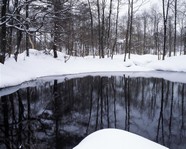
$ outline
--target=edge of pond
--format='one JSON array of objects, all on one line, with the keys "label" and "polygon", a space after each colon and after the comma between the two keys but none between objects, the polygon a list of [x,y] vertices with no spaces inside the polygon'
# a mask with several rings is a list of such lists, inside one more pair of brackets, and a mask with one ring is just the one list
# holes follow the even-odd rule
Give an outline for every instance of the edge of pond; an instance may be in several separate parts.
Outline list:
[{"label": "edge of pond", "polygon": [[99,72],[87,72],[70,74],[52,75],[38,77],[34,79],[26,81],[16,85],[8,86],[7,86],[0,88],[0,96],[4,96],[5,95],[10,94],[22,88],[37,86],[38,84],[42,84],[45,82],[49,82],[54,80],[58,80],[59,82],[63,82],[64,80],[76,78],[80,78],[88,76],[111,76],[121,76],[125,75],[126,77],[130,76],[132,78],[138,77],[149,78],[155,78],[164,79],[172,82],[185,83],[186,83],[186,73],[184,72],[165,71],[101,71]]}]

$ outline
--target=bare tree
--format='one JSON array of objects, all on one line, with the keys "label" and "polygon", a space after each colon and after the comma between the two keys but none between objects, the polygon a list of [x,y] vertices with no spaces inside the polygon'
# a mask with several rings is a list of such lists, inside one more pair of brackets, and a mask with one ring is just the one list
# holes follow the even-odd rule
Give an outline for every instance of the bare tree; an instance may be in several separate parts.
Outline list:
[{"label": "bare tree", "polygon": [[131,10],[130,12],[131,6],[130,8],[131,3],[130,5],[130,0],[128,0],[128,13],[127,26],[126,31],[125,44],[125,48],[124,61],[126,61],[127,51],[128,53],[129,47],[129,38],[130,24],[130,18],[131,12],[130,14]]},{"label": "bare tree", "polygon": [[106,1],[104,0],[102,0],[102,18],[101,33],[101,41],[100,41],[101,43],[100,47],[101,45],[101,56],[100,54],[101,58],[104,58],[104,53],[105,43],[104,38],[105,40],[105,15]]},{"label": "bare tree", "polygon": [[[26,34],[26,56],[29,56],[29,36],[27,31]],[[25,8],[26,14],[26,20],[28,20],[29,16],[28,14],[29,12],[28,13],[29,9],[28,0],[26,0],[26,10]],[[28,32],[29,26],[28,21],[26,24],[26,29]]]},{"label": "bare tree", "polygon": [[[173,50],[174,45],[173,42],[173,28],[172,21],[172,17],[169,17],[168,22],[168,40],[169,38],[168,42],[169,46],[168,45],[169,49],[168,52],[169,50],[169,56],[170,58]],[[175,36],[174,35],[174,37],[175,37]]]},{"label": "bare tree", "polygon": [[[21,41],[22,37],[22,30],[18,29],[16,33],[16,37],[17,35],[16,40],[16,50],[14,54],[15,57],[14,57],[16,61],[17,61],[20,48]],[[19,1],[17,0],[15,0],[15,5],[14,3],[15,7],[15,16],[17,21],[20,22],[21,22],[21,18],[20,15],[21,7],[17,7],[19,6]],[[19,22],[16,26],[17,28],[21,28],[21,24]]]},{"label": "bare tree", "polygon": [[93,17],[92,10],[90,2],[90,0],[88,0],[89,10],[91,22],[91,46],[93,54],[93,57],[95,57],[94,44],[93,38],[94,34],[93,23]]},{"label": "bare tree", "polygon": [[147,38],[146,40],[147,36],[147,22],[148,24],[147,20],[148,22],[148,17],[147,19],[148,15],[147,12],[145,12],[142,14],[143,16],[142,15],[144,27],[143,29],[144,33],[143,31],[143,44],[142,53],[143,55],[146,49],[146,42]]},{"label": "bare tree", "polygon": [[186,55],[186,26],[184,29],[184,36],[183,34],[184,38],[183,36],[184,44],[184,55]]},{"label": "bare tree", "polygon": [[101,42],[101,22],[100,18],[101,20],[100,15],[100,2],[101,1],[97,0],[97,5],[96,3],[97,7],[97,11],[98,19],[97,17],[98,21],[98,44],[99,56],[101,59],[101,46],[100,48]]},{"label": "bare tree", "polygon": [[[113,0],[110,0],[109,14],[108,21],[108,25],[107,38],[107,49],[110,50],[110,41],[111,37],[110,39],[111,33],[110,34],[111,28],[111,20],[112,12],[113,4]],[[109,51],[108,50],[108,52],[109,52]],[[108,54],[109,56],[109,53]]]},{"label": "bare tree", "polygon": [[167,22],[169,10],[170,2],[170,0],[168,0],[166,4],[165,5],[165,0],[162,0],[162,5],[163,3],[162,7],[163,5],[163,20],[164,30],[164,34],[163,49],[163,56],[162,58],[164,61],[166,53],[166,49],[167,35]]},{"label": "bare tree", "polygon": [[53,48],[54,58],[57,58],[57,52],[58,44],[60,43],[58,43],[60,36],[59,29],[60,31],[60,18],[57,18],[60,16],[60,12],[63,8],[62,7],[61,1],[59,0],[54,0],[53,2],[52,0],[54,7],[54,31],[53,35],[54,33],[53,38]]},{"label": "bare tree", "polygon": [[[117,49],[116,43],[117,45],[118,33],[118,24],[119,12],[120,0],[117,0],[117,6],[116,19],[116,23],[115,32],[115,36],[114,43],[112,49],[112,53],[111,57],[113,60],[114,50],[116,47]],[[117,53],[117,50],[116,51]]]},{"label": "bare tree", "polygon": [[174,57],[176,54],[176,47],[177,33],[177,0],[175,0],[174,9]]},{"label": "bare tree", "polygon": [[1,20],[0,18],[1,22],[1,26],[0,24],[1,30],[1,43],[0,48],[1,46],[0,51],[1,49],[0,53],[1,51],[0,56],[0,63],[3,63],[3,65],[5,61],[6,47],[6,43],[7,45],[6,40],[6,28],[7,30],[6,23],[6,14],[7,0],[3,0],[1,11]]},{"label": "bare tree", "polygon": [[130,13],[130,29],[129,27],[130,32],[128,33],[130,33],[129,38],[129,46],[128,57],[130,60],[130,56],[132,47],[132,39],[133,25],[133,21],[134,9],[133,11],[134,7],[133,4],[134,6],[134,2],[135,1],[131,0],[131,4],[130,8],[131,6]]}]

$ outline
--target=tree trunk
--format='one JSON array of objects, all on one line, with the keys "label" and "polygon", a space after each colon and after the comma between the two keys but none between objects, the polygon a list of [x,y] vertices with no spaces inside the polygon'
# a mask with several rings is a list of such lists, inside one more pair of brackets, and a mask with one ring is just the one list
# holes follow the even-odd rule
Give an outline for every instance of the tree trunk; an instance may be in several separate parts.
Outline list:
[{"label": "tree trunk", "polygon": [[115,46],[117,49],[117,43],[118,29],[118,22],[119,14],[119,10],[120,0],[118,0],[117,5],[117,9],[116,20],[116,24],[115,37],[114,44],[112,48],[112,53],[111,58],[113,59],[114,52]]},{"label": "tree trunk", "polygon": [[[55,31],[54,35],[54,39],[53,43],[54,41],[53,46],[53,50],[54,58],[57,58],[57,35],[56,34],[57,30],[55,29],[53,30],[55,30],[54,33]],[[56,23],[54,26],[54,29],[56,27]]]},{"label": "tree trunk", "polygon": [[167,21],[169,9],[169,0],[168,0],[167,4],[166,13],[165,10],[165,0],[162,0],[163,6],[163,19],[164,31],[164,35],[163,50],[163,56],[162,58],[164,61],[166,53],[166,48],[167,34]]},{"label": "tree trunk", "polygon": [[53,50],[54,58],[57,58],[58,57],[57,52],[58,47],[60,42],[59,43],[60,39],[60,30],[61,32],[60,27],[61,22],[60,17],[61,16],[60,11],[63,10],[63,2],[59,1],[60,0],[55,0],[54,2],[53,0],[54,12],[54,33],[53,37],[54,35],[53,40]]},{"label": "tree trunk", "polygon": [[176,46],[177,34],[177,30],[176,32],[177,26],[177,0],[175,0],[175,14],[174,18],[175,16],[174,21],[174,57],[176,54]]},{"label": "tree trunk", "polygon": [[20,48],[21,41],[22,37],[22,31],[18,30],[17,31],[17,39],[16,48],[16,52],[14,54],[16,62],[18,60],[18,56]]},{"label": "tree trunk", "polygon": [[99,0],[97,0],[97,6],[98,20],[98,43],[99,55],[100,59],[101,57],[101,47],[100,49],[101,41],[101,28],[100,15],[100,9]]},{"label": "tree trunk", "polygon": [[108,26],[107,39],[107,43],[108,55],[109,57],[110,49],[110,36],[111,24],[111,20],[112,10],[113,0],[110,0],[110,5],[109,12],[109,16],[108,20],[109,18],[108,22]]},{"label": "tree trunk", "polygon": [[[27,21],[26,28],[26,56],[29,56],[29,37],[28,32],[29,26]],[[28,4],[28,0],[26,0],[26,18],[28,21],[28,8],[29,10]]]},{"label": "tree trunk", "polygon": [[[5,60],[6,48],[6,43],[7,45],[6,40],[6,23],[3,23],[1,27],[1,37],[0,41],[1,39],[1,43],[0,48],[1,46],[0,50],[1,54],[0,52],[0,63],[4,64]],[[3,2],[1,10],[1,18],[2,22],[5,22],[6,20],[6,12],[7,0],[3,0]]]},{"label": "tree trunk", "polygon": [[169,17],[169,57],[171,57],[172,51],[172,23],[171,25],[172,21],[171,23],[171,17]]},{"label": "tree trunk", "polygon": [[105,0],[102,0],[102,21],[101,34],[101,58],[104,58],[104,38],[105,34],[104,36],[105,32],[105,4],[106,6]]},{"label": "tree trunk", "polygon": [[91,8],[90,0],[88,0],[89,10],[91,22],[91,46],[93,54],[94,59],[95,57],[94,44],[93,38],[94,34],[93,25],[93,16]]},{"label": "tree trunk", "polygon": [[[22,31],[21,30],[17,30],[16,33],[17,38],[16,41],[16,50],[14,54],[15,57],[14,57],[16,61],[17,61],[20,48],[21,41],[22,37]],[[18,0],[16,0],[15,3],[15,7],[17,10],[16,11],[16,18],[19,22],[20,20],[20,9],[17,9],[18,6]],[[20,27],[20,25],[17,25],[17,27]]]},{"label": "tree trunk", "polygon": [[124,59],[124,63],[126,60],[126,56],[128,51],[129,41],[129,34],[130,20],[130,0],[128,0],[129,4],[128,2],[128,16],[127,25],[126,34],[125,43],[126,41],[125,46],[125,50]]},{"label": "tree trunk", "polygon": [[144,13],[144,31],[143,42],[142,55],[144,54],[146,47],[146,33],[147,23],[147,19]]},{"label": "tree trunk", "polygon": [[183,32],[184,36],[183,34],[184,38],[183,36],[184,44],[184,55],[186,55],[186,27],[184,27],[184,32],[183,30],[184,34]]},{"label": "tree trunk", "polygon": [[128,57],[130,60],[130,55],[132,47],[132,33],[133,19],[133,0],[131,0],[131,10],[130,14],[131,12],[130,19],[130,30],[129,34],[130,32],[129,41],[129,48]]}]

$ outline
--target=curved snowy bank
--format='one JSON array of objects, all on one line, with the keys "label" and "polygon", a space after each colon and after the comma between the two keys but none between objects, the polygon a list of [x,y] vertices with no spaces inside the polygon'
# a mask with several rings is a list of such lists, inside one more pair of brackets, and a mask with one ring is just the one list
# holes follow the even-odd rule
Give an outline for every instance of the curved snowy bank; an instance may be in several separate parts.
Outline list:
[{"label": "curved snowy bank", "polygon": [[75,147],[72,149],[128,149],[126,148],[133,149],[167,149],[167,148],[161,145],[142,137],[132,133],[125,131],[117,129],[102,129],[104,130],[100,130],[93,133],[88,136],[83,140]]},{"label": "curved snowy bank", "polygon": [[2,96],[13,93],[19,89],[29,87],[33,87],[39,85],[37,84],[42,84],[46,82],[50,82],[52,84],[54,80],[58,80],[58,84],[60,82],[62,82],[67,79],[80,78],[82,78],[88,76],[101,76],[105,77],[118,76],[123,76],[133,78],[137,77],[150,78],[157,78],[167,80],[173,82],[186,83],[186,73],[176,72],[155,71],[139,72],[136,71],[132,72],[124,72],[120,71],[122,72],[99,72],[81,73],[72,74],[60,75],[53,75],[49,76],[39,77],[32,81],[26,81],[22,83],[13,86],[9,86],[2,88],[0,88],[0,96]]},{"label": "curved snowy bank", "polygon": [[166,61],[158,61],[157,56],[153,55],[131,55],[131,59],[123,63],[123,55],[116,55],[113,60],[109,58],[99,59],[98,57],[94,58],[90,56],[82,58],[83,57],[71,57],[66,63],[64,58],[65,54],[58,52],[58,58],[54,59],[52,55],[48,54],[48,55],[43,52],[45,51],[38,51],[30,48],[30,56],[26,58],[26,52],[19,54],[17,63],[13,57],[13,56],[5,61],[4,65],[0,63],[0,88],[17,85],[22,83],[26,81],[34,80],[40,77],[46,76],[61,75],[97,72],[137,72],[141,71],[143,72],[159,70],[167,71],[186,72],[186,56],[181,56],[166,58]]}]

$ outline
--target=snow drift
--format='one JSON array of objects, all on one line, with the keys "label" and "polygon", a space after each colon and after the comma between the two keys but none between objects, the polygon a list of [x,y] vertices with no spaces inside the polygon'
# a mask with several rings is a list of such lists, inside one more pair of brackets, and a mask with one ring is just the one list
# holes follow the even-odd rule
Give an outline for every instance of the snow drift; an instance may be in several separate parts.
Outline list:
[{"label": "snow drift", "polygon": [[129,59],[125,62],[123,61],[124,55],[115,55],[113,59],[109,58],[99,59],[99,57],[93,58],[92,56],[82,57],[71,57],[65,64],[65,54],[58,51],[58,58],[55,59],[51,53],[47,54],[43,51],[39,51],[34,49],[30,49],[30,56],[26,58],[26,52],[21,53],[18,57],[17,63],[12,56],[6,60],[4,65],[0,63],[0,88],[17,85],[23,83],[23,82],[37,79],[39,77],[57,75],[77,74],[80,73],[104,72],[143,72],[160,70],[162,71],[181,72],[186,73],[186,55],[181,56],[177,56],[168,58],[168,56],[165,61],[157,60],[159,58],[155,55],[131,55],[131,59]]},{"label": "snow drift", "polygon": [[167,148],[154,142],[142,137],[132,133],[122,130],[117,129],[113,129],[109,128],[111,129],[105,129],[97,131],[91,134],[81,141],[80,144],[73,148],[74,149],[128,149],[126,148],[133,149],[167,149]]}]

